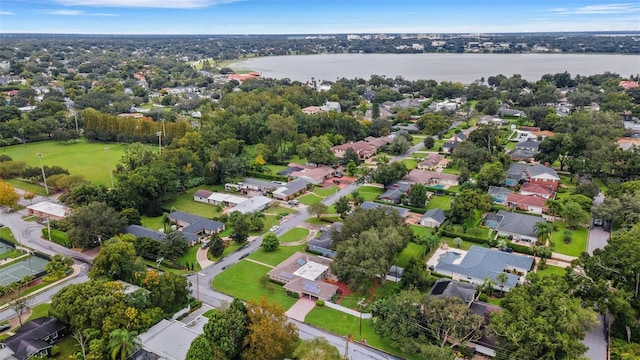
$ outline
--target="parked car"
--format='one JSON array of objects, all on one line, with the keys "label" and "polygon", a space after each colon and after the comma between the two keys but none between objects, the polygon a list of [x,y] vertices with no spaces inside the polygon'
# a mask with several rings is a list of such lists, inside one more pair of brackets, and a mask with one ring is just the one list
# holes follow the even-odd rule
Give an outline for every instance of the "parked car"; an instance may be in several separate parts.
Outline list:
[{"label": "parked car", "polygon": [[508,247],[500,249],[500,251],[506,252],[508,253],[512,253],[513,251],[514,250],[510,247]]},{"label": "parked car", "polygon": [[211,243],[210,241],[205,241],[207,242],[202,242],[201,247],[201,249],[205,249],[209,247]]},{"label": "parked car", "polygon": [[5,325],[0,325],[0,332],[5,331],[11,328],[12,327],[8,324],[3,324]]},{"label": "parked car", "polygon": [[271,227],[270,230],[272,232],[274,232],[278,230],[279,228],[279,226],[275,225]]},{"label": "parked car", "polygon": [[340,172],[335,172],[334,175],[335,177],[339,178],[343,177],[343,174]]},{"label": "parked car", "polygon": [[296,199],[292,199],[294,200],[289,200],[288,203],[290,205],[298,205],[299,203],[300,202]]},{"label": "parked car", "polygon": [[340,181],[338,180],[333,180],[333,182],[335,185],[339,185],[340,183]]}]

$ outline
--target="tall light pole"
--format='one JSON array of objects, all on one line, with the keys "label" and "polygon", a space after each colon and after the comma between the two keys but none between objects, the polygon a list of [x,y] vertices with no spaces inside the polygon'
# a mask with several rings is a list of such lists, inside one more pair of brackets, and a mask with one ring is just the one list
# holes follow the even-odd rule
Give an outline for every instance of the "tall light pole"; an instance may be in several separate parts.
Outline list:
[{"label": "tall light pole", "polygon": [[161,147],[162,132],[161,131],[157,131],[159,132],[156,132],[156,136],[158,136],[159,154],[160,156],[161,154],[161,149],[162,145]]},{"label": "tall light pole", "polygon": [[49,195],[49,189],[48,189],[46,177],[43,165],[43,159],[42,161],[43,155],[44,154],[39,152],[37,155],[39,157],[41,168],[43,178],[46,194]]},{"label": "tall light pole", "polygon": [[114,188],[114,181],[112,169],[110,155],[110,151],[109,153],[110,148],[109,147],[105,147],[104,149],[107,155],[109,170],[110,175],[111,183],[112,188]]}]

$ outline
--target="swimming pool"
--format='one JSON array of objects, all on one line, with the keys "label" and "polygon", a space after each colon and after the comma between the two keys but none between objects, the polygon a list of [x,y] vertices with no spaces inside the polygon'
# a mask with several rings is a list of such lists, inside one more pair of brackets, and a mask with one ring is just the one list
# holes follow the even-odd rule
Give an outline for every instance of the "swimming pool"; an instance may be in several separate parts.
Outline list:
[{"label": "swimming pool", "polygon": [[447,251],[447,252],[441,255],[440,254],[439,260],[440,262],[452,264],[454,261],[461,257],[461,254],[457,253],[458,252]]},{"label": "swimming pool", "polygon": [[429,186],[436,189],[445,189],[445,185],[440,184],[436,184],[436,185]]}]

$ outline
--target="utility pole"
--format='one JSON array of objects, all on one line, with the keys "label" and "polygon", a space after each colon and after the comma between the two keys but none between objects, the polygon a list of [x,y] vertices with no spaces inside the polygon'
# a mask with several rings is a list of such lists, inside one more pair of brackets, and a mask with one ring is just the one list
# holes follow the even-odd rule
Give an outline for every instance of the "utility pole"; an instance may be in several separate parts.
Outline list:
[{"label": "utility pole", "polygon": [[38,158],[39,157],[41,168],[43,178],[46,194],[49,195],[49,190],[47,184],[46,175],[44,170],[42,158],[43,158],[43,153],[37,153]]},{"label": "utility pole", "polygon": [[162,133],[163,132],[160,131],[156,132],[156,136],[158,136],[159,154],[160,155],[161,155],[161,151],[162,145],[161,141],[162,139]]}]

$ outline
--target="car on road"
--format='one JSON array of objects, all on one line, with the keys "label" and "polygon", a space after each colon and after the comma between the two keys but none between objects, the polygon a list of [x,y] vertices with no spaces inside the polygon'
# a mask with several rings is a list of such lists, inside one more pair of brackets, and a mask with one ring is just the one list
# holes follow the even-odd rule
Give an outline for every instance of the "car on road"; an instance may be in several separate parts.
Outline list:
[{"label": "car on road", "polygon": [[5,331],[11,328],[12,327],[8,324],[3,324],[5,325],[0,325],[0,332]]},{"label": "car on road", "polygon": [[270,232],[274,232],[278,230],[279,228],[279,226],[275,225],[270,228]]},{"label": "car on road", "polygon": [[0,228],[4,227],[5,225],[1,223],[0,224]]}]

